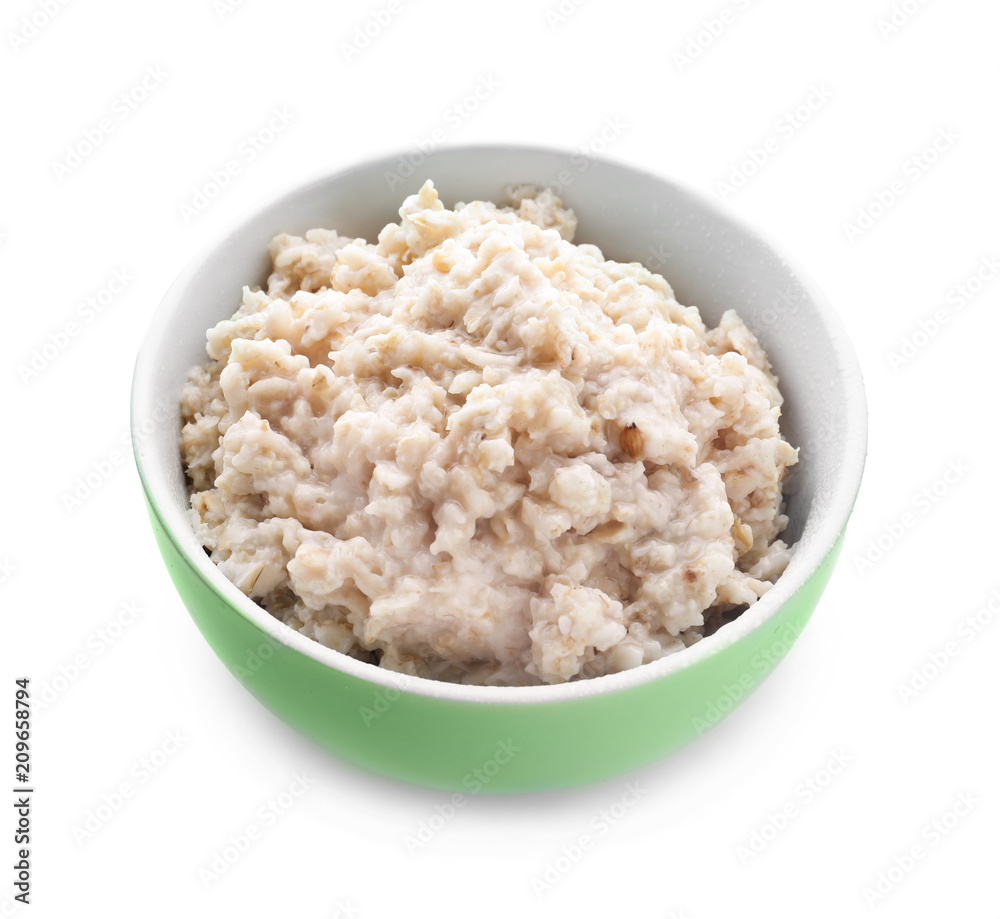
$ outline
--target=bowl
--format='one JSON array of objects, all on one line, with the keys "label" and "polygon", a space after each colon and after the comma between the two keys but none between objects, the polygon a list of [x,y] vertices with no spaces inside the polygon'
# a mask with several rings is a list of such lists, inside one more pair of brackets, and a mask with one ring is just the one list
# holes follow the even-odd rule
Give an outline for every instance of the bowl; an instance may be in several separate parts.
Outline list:
[{"label": "bowl", "polygon": [[[156,311],[137,359],[132,392],[132,427],[135,457],[155,538],[175,587],[199,630],[226,667],[275,715],[343,758],[394,778],[468,793],[525,791],[590,783],[646,764],[691,740],[730,714],[780,661],[803,630],[831,576],[862,477],[866,445],[866,405],[859,366],[839,319],[812,282],[775,247],[713,202],[675,181],[620,163],[559,150],[508,146],[471,146],[379,158],[303,184],[244,217],[189,264]],[[789,525],[785,538],[796,545],[793,558],[771,591],[740,617],[684,651],[622,673],[565,684],[522,687],[463,686],[389,672],[333,651],[287,627],[241,593],[212,563],[193,532],[179,449],[179,396],[190,367],[205,362],[205,331],[237,308],[244,283],[264,283],[269,269],[268,243],[275,234],[324,227],[372,241],[384,224],[397,219],[401,201],[431,177],[446,205],[477,199],[501,201],[505,184],[526,182],[553,187],[578,216],[577,242],[597,244],[610,259],[641,262],[667,276],[681,303],[697,305],[709,326],[733,306],[760,338],[778,375],[785,398],[782,431],[802,452],[786,484]]]}]

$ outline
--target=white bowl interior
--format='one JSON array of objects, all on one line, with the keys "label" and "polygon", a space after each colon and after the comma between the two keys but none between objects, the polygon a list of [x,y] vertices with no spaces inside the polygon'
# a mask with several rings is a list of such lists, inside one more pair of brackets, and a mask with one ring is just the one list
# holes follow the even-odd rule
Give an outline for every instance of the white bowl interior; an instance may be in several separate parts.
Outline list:
[{"label": "white bowl interior", "polygon": [[[766,619],[803,584],[832,547],[848,518],[859,485],[865,456],[866,416],[863,386],[857,360],[838,318],[808,278],[755,232],[720,210],[718,206],[675,182],[611,161],[585,160],[562,151],[515,147],[448,148],[428,154],[406,179],[398,175],[399,156],[361,165],[301,186],[239,221],[221,241],[197,258],[170,289],[153,320],[136,365],[132,408],[135,455],[145,484],[176,541],[216,588],[273,636],[334,667],[380,683],[440,697],[496,701],[543,701],[583,696],[652,679],[692,663],[739,638]],[[698,306],[707,324],[714,326],[725,309],[734,308],[755,331],[770,357],[786,400],[782,420],[786,437],[802,452],[785,486],[790,523],[785,539],[797,543],[793,560],[772,591],[737,620],[686,651],[625,673],[558,686],[501,688],[459,686],[389,673],[331,651],[277,622],[227,581],[203,552],[188,523],[186,486],[178,448],[180,424],[178,398],[190,368],[205,361],[205,331],[238,309],[243,285],[264,283],[269,269],[268,242],[281,231],[301,234],[313,227],[333,228],[342,234],[373,240],[386,223],[397,220],[400,203],[430,177],[446,206],[475,199],[501,201],[508,182],[557,186],[579,219],[576,242],[597,244],[607,257],[654,266],[672,285],[681,304]]]}]

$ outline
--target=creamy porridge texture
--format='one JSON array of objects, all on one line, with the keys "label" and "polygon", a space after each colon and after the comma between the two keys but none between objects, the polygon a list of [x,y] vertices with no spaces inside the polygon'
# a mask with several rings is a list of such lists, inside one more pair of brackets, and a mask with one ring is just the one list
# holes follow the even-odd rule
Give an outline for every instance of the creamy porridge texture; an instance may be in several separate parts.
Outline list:
[{"label": "creamy porridge texture", "polygon": [[208,365],[194,369],[182,396],[182,454],[191,485],[191,515],[197,534],[224,574],[275,617],[328,647],[396,671],[459,682],[516,685],[560,682],[621,671],[683,649],[767,591],[788,562],[789,549],[783,542],[782,479],[798,455],[778,431],[781,396],[760,343],[732,310],[708,331],[695,307],[679,306],[667,281],[637,264],[607,261],[596,246],[572,244],[576,219],[550,192],[525,186],[508,189],[511,207],[478,201],[446,209],[428,181],[371,244],[322,229],[274,238],[266,290],[245,289],[240,309],[208,332]]}]

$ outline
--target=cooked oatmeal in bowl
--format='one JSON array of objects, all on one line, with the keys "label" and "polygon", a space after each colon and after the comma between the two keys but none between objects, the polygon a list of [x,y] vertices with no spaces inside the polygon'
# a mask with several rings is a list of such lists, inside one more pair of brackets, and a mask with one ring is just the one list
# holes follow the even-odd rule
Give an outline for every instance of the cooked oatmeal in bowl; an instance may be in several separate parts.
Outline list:
[{"label": "cooked oatmeal in bowl", "polygon": [[[516,752],[490,780],[487,793],[519,792],[596,782],[666,755],[730,715],[791,649],[812,615],[835,568],[864,468],[867,422],[863,382],[853,349],[834,308],[792,258],[713,200],[668,177],[597,157],[575,172],[567,150],[490,145],[432,150],[403,184],[395,178],[398,156],[377,157],[303,182],[242,217],[197,255],[164,296],[137,357],[132,393],[134,454],[153,534],[170,577],[194,624],[228,671],[277,717],[342,758],[394,778],[458,791],[503,746]],[[200,661],[202,689],[223,720],[237,700],[212,696],[212,666]]]},{"label": "cooked oatmeal in bowl", "polygon": [[614,262],[593,245],[574,242],[576,214],[545,187],[510,186],[501,205],[477,199],[447,207],[427,180],[372,242],[341,236],[332,228],[276,236],[270,245],[271,271],[265,286],[245,288],[237,312],[207,331],[208,362],[192,369],[182,395],[181,451],[190,491],[190,516],[198,538],[225,576],[275,618],[328,648],[389,670],[440,681],[517,686],[575,681],[625,671],[686,649],[763,597],[789,563],[782,483],[798,456],[779,425],[783,399],[766,353],[733,304],[710,329],[696,307],[679,304],[667,279],[635,262]]}]

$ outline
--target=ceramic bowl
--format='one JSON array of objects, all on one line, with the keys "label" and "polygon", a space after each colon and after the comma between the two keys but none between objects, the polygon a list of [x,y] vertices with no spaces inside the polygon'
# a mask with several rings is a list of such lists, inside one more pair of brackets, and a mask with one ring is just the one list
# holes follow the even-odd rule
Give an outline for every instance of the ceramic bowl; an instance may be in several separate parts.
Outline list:
[{"label": "ceramic bowl", "polygon": [[[136,460],[155,537],[178,592],[197,626],[222,662],[263,704],[294,727],[344,758],[398,779],[467,792],[524,791],[592,782],[643,765],[686,743],[731,713],[784,656],[805,626],[831,575],[862,476],[866,441],[866,406],[858,363],[837,315],[811,281],[780,251],[713,201],[670,179],[619,163],[564,151],[510,146],[478,146],[385,157],[301,185],[246,216],[196,258],[166,294],[138,356],[133,383],[132,420]],[[446,206],[475,199],[502,200],[504,185],[527,182],[554,187],[579,218],[576,241],[597,244],[610,259],[641,262],[667,276],[680,302],[698,306],[709,326],[734,307],[757,334],[771,359],[786,400],[781,418],[785,435],[802,452],[785,485],[793,559],[772,590],[742,616],[689,649],[627,672],[559,685],[510,688],[456,685],[387,672],[329,649],[282,624],[242,594],[212,563],[192,531],[179,448],[179,395],[190,367],[205,361],[205,331],[239,306],[243,284],[264,283],[269,267],[267,244],[275,234],[324,227],[371,240],[427,178],[432,178]]]}]

